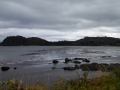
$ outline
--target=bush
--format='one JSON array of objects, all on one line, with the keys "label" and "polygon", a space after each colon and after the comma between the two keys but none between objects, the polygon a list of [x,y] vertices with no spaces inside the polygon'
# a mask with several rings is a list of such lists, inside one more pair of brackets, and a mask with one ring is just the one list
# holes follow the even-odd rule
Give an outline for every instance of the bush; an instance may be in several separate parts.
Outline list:
[{"label": "bush", "polygon": [[23,90],[23,88],[22,81],[20,81],[13,79],[14,80],[9,80],[5,82],[2,82],[0,86],[0,90]]},{"label": "bush", "polygon": [[120,68],[116,69],[115,72],[114,70],[112,74],[102,76],[97,78],[91,79],[91,80],[87,78],[88,74],[86,71],[81,77],[77,72],[78,77],[75,79],[67,80],[63,78],[58,79],[51,87],[47,85],[45,85],[39,84],[41,85],[31,86],[23,87],[23,85],[22,81],[14,80],[16,79],[5,81],[7,82],[2,82],[0,85],[0,90],[120,90]]}]

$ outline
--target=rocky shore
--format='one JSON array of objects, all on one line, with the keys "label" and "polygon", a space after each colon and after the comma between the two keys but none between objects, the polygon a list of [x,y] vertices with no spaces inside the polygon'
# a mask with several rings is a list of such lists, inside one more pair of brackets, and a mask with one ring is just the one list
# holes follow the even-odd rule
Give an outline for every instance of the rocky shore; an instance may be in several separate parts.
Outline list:
[{"label": "rocky shore", "polygon": [[97,64],[99,63],[93,63],[89,64],[81,64],[80,67],[83,71],[112,71],[119,67],[120,67],[120,64],[118,63],[113,63],[109,64],[103,63]]},{"label": "rocky shore", "polygon": [[[82,69],[82,71],[112,71],[119,67],[120,67],[120,63],[109,63],[111,64],[105,63],[99,63],[93,62],[95,63],[90,63],[90,60],[86,58],[75,58],[73,59],[65,58],[65,62],[63,63],[74,63],[75,64],[73,68],[73,66],[62,67],[61,69],[68,70],[70,71],[78,69]],[[60,62],[57,60],[53,60],[54,65],[55,64],[58,64]],[[54,69],[58,69],[55,67],[51,68]],[[86,62],[84,64],[80,64],[83,62]]]},{"label": "rocky shore", "polygon": [[[93,62],[95,63],[91,62],[90,63],[90,59],[84,58],[72,58],[74,59],[65,58],[64,62],[63,63],[65,64],[72,63],[75,65],[73,66],[69,66],[71,65],[67,66],[66,66],[59,68],[59,69],[67,70],[72,71],[72,70],[81,69],[83,71],[112,71],[119,67],[120,67],[120,63],[109,63],[111,64],[105,63],[99,63]],[[51,62],[56,65],[56,66],[52,67],[52,69],[58,69],[58,68],[55,67],[58,66],[55,64],[59,64],[60,61],[56,59],[55,59]],[[7,66],[6,66],[2,66],[1,69],[1,71],[7,71],[11,68]],[[15,67],[12,69],[16,70],[18,68]]]},{"label": "rocky shore", "polygon": [[[120,63],[109,63],[111,64],[105,63],[99,63],[93,62],[95,63],[91,62],[90,63],[90,59],[84,58],[75,58],[71,59],[69,58],[65,58],[64,63],[63,61],[64,64],[73,63],[71,64],[75,66],[69,66],[71,65],[67,66],[64,66],[60,68],[59,69],[67,70],[72,71],[77,69],[81,69],[83,71],[112,71],[119,67],[120,67]],[[58,65],[55,65],[60,63],[60,61],[56,59],[55,58],[52,62],[55,66],[50,69],[57,69],[59,68],[55,67]],[[7,66],[2,66],[1,69],[1,71],[7,71],[12,68],[9,67]],[[13,69],[15,70],[18,68],[14,67]]]}]

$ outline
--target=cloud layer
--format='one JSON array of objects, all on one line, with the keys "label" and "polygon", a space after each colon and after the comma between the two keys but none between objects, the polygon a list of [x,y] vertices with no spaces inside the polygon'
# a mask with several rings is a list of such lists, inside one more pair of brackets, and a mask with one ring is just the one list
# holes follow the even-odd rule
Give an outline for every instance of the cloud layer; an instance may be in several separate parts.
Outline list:
[{"label": "cloud layer", "polygon": [[118,37],[120,38],[119,34],[120,32],[120,24],[119,26],[120,20],[120,10],[119,12],[120,1],[116,0],[66,0],[1,0],[0,3],[0,40],[3,40],[6,36],[17,35],[21,35],[26,37],[30,37],[33,36],[43,38],[47,40],[53,41],[60,40],[76,40],[81,38],[85,36],[105,36]]}]

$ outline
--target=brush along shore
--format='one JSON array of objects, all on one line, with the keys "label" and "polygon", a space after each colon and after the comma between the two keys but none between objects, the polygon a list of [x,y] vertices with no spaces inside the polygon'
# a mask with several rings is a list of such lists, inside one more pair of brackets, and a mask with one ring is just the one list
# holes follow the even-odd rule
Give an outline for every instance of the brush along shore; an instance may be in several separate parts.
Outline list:
[{"label": "brush along shore", "polygon": [[13,79],[14,80],[10,80],[3,82],[1,82],[0,86],[0,90],[120,90],[120,68],[117,68],[109,74],[101,76],[97,78],[92,79],[88,79],[88,74],[86,71],[83,75],[82,73],[82,76],[77,73],[78,77],[76,79],[66,80],[65,78],[61,78],[59,79],[55,82],[54,83],[52,86],[46,85],[45,85],[38,83],[34,86],[25,86],[24,87],[23,82],[21,79],[20,81]]}]

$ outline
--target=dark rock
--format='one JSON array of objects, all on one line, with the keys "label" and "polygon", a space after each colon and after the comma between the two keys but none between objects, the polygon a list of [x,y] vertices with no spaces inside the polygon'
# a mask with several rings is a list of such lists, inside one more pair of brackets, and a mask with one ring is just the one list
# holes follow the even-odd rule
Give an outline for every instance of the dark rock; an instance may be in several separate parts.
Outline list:
[{"label": "dark rock", "polygon": [[120,67],[120,64],[118,63],[110,63],[110,66],[116,67]]},{"label": "dark rock", "polygon": [[82,60],[84,62],[89,62],[91,61],[85,58],[75,58],[72,60]]},{"label": "dark rock", "polygon": [[65,57],[65,62],[69,62],[73,60],[72,59],[66,58]]},{"label": "dark rock", "polygon": [[81,67],[80,68],[84,71],[89,71],[90,70],[89,66],[91,65],[89,64],[83,64],[79,66]]},{"label": "dark rock", "polygon": [[14,71],[15,70],[18,68],[14,67]]},{"label": "dark rock", "polygon": [[101,58],[108,58],[112,56],[110,56],[101,56]]},{"label": "dark rock", "polygon": [[83,64],[79,67],[84,71],[110,71],[114,70],[119,67],[120,67],[120,64],[116,63],[118,64],[112,64],[114,63],[110,64],[102,63],[100,64],[96,63],[92,63],[90,64]]},{"label": "dark rock", "polygon": [[79,61],[74,61],[74,63],[78,64],[82,63]]},{"label": "dark rock", "polygon": [[89,67],[91,71],[96,71],[100,70],[100,69],[99,65],[90,65],[90,67]]},{"label": "dark rock", "polygon": [[84,58],[75,58],[72,60],[84,60]]},{"label": "dark rock", "polygon": [[57,60],[53,60],[53,63],[56,64],[60,61]]},{"label": "dark rock", "polygon": [[65,67],[62,69],[67,70],[71,70],[69,71],[73,70],[76,70],[76,68],[74,67]]},{"label": "dark rock", "polygon": [[1,67],[2,72],[3,71],[6,71],[10,69],[8,66],[5,66]]},{"label": "dark rock", "polygon": [[77,65],[76,66],[75,64],[75,68],[78,69],[81,67]]},{"label": "dark rock", "polygon": [[83,64],[79,67],[84,71],[96,71],[100,69],[99,65],[95,64]]},{"label": "dark rock", "polygon": [[56,69],[56,67],[52,67],[52,69]]},{"label": "dark rock", "polygon": [[84,61],[89,63],[90,61],[91,60],[86,60]]},{"label": "dark rock", "polygon": [[85,59],[81,61],[89,63],[91,61],[87,59]]},{"label": "dark rock", "polygon": [[98,65],[98,63],[90,63],[93,65]]}]

